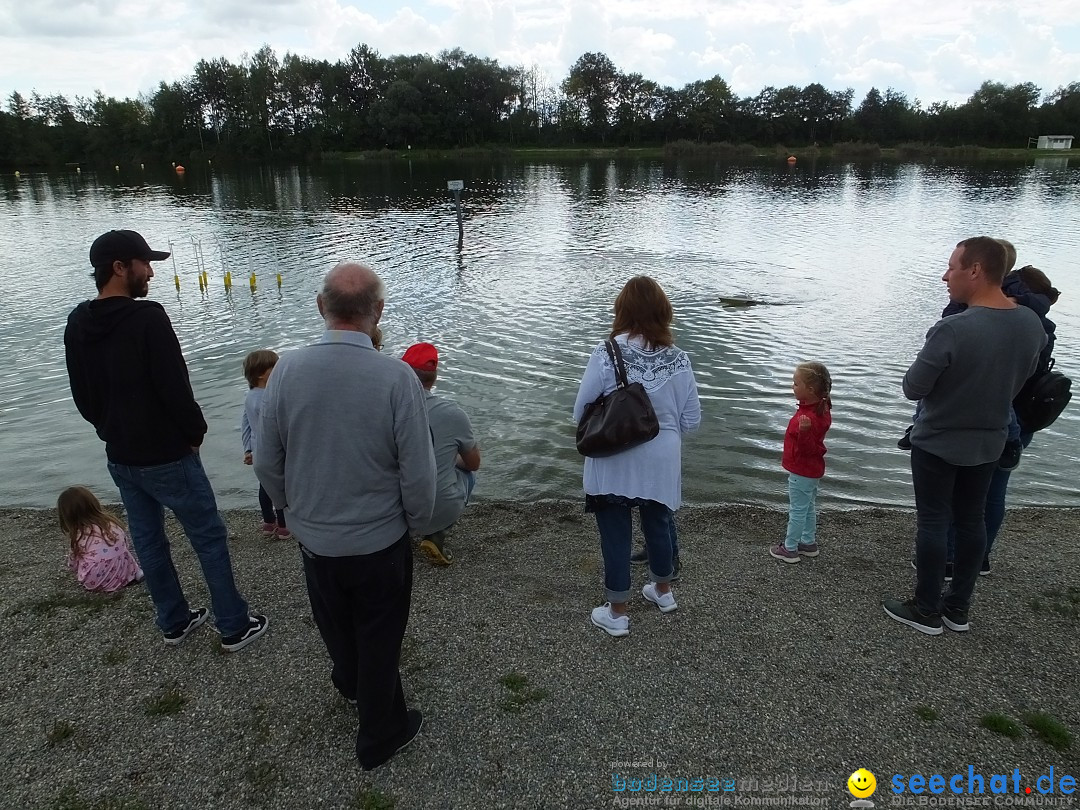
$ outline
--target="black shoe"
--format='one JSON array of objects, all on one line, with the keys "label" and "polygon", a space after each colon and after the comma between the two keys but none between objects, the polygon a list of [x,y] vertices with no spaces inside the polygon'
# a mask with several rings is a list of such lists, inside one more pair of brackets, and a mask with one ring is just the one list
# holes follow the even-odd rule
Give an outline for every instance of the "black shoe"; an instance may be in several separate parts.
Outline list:
[{"label": "black shoe", "polygon": [[179,645],[192,632],[203,624],[207,620],[208,612],[206,608],[197,608],[199,609],[189,610],[189,622],[183,627],[163,634],[165,644],[172,646]]},{"label": "black shoe", "polygon": [[985,576],[990,575],[991,571],[991,564],[988,557],[984,557],[980,567],[979,574],[981,576]]},{"label": "black shoe", "polygon": [[648,561],[648,552],[647,547],[644,547],[639,550],[631,554],[630,560],[631,564],[636,565],[646,564]]},{"label": "black shoe", "polygon": [[913,425],[909,425],[902,438],[897,441],[897,448],[904,450],[910,450],[912,446],[910,439],[910,434],[913,428]]},{"label": "black shoe", "polygon": [[928,635],[939,635],[943,633],[942,622],[940,615],[933,613],[923,613],[918,607],[915,599],[910,599],[905,602],[890,598],[884,601],[884,610],[889,617],[918,631]]},{"label": "black shoe", "polygon": [[966,611],[952,610],[946,608],[942,608],[941,618],[944,624],[951,630],[958,632],[965,632],[970,629],[970,625],[968,621],[968,615]]},{"label": "black shoe", "polygon": [[239,650],[251,643],[265,633],[269,626],[268,618],[260,614],[254,614],[249,617],[249,627],[240,633],[221,638],[221,648],[228,652],[234,652]]},{"label": "black shoe", "polygon": [[998,468],[1002,470],[1009,471],[1013,470],[1019,465],[1023,449],[1023,446],[1019,439],[1009,439],[1006,442],[998,462]]},{"label": "black shoe", "polygon": [[[951,562],[947,562],[945,566],[945,571],[944,582],[948,583],[953,580],[954,568],[954,564]],[[917,571],[917,564],[914,558],[911,561],[911,565],[912,569]]]},{"label": "black shoe", "polygon": [[383,758],[367,763],[361,763],[362,770],[369,771],[381,766],[410,745],[418,735],[423,725],[423,716],[421,711],[417,709],[408,709],[406,717],[406,727],[403,737],[403,741],[397,745]]}]

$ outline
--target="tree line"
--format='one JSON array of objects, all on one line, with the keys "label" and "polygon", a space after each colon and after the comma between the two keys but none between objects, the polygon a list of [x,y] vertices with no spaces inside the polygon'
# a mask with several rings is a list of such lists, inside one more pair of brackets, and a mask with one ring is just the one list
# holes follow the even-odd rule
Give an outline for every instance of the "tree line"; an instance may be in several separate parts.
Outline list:
[{"label": "tree line", "polygon": [[937,102],[926,105],[894,89],[871,89],[857,105],[851,89],[829,90],[822,85],[766,87],[753,97],[738,97],[720,75],[673,88],[621,70],[603,53],[584,53],[559,83],[537,67],[510,67],[454,49],[437,54],[383,56],[363,43],[334,63],[289,53],[280,59],[268,45],[234,64],[226,59],[200,60],[185,80],[159,84],[155,91],[122,101],[97,92],[91,97],[11,93],[0,116],[0,162],[11,166],[205,157],[232,159],[305,159],[329,152],[413,148],[462,148],[488,146],[625,146],[658,145],[679,140],[797,146],[857,141],[889,146],[912,141],[948,146],[1026,147],[1029,137],[1041,134],[1075,134],[1080,127],[1080,81],[1044,94],[1033,82],[1010,85],[986,80],[963,105]]}]

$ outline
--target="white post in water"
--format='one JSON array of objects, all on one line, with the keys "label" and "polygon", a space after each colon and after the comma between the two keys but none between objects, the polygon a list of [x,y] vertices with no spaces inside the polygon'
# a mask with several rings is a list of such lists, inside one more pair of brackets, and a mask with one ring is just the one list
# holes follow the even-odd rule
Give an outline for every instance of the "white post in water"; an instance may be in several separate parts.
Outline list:
[{"label": "white post in water", "polygon": [[458,245],[459,251],[463,246],[463,227],[460,200],[464,184],[462,180],[451,180],[447,182],[448,190],[454,194],[458,227],[459,234]]}]

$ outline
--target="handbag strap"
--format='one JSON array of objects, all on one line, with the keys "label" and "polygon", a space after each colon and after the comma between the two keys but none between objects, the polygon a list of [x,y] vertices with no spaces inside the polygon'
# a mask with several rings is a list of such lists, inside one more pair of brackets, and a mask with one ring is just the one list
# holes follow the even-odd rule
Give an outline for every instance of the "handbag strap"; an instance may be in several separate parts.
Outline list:
[{"label": "handbag strap", "polygon": [[612,363],[615,373],[616,384],[619,389],[625,388],[628,384],[627,376],[623,358],[619,347],[614,339],[607,339],[604,344]]}]

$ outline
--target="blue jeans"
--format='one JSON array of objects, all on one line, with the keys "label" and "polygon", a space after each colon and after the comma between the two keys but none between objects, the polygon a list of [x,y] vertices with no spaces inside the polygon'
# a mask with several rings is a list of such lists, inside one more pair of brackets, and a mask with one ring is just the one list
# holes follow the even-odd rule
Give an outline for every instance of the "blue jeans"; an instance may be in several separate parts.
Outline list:
[{"label": "blue jeans", "polygon": [[799,544],[811,545],[816,543],[816,495],[820,479],[789,473],[788,480],[789,508],[789,519],[784,545],[787,550],[796,552]]},{"label": "blue jeans", "polygon": [[[1012,470],[1003,470],[999,468],[994,471],[987,494],[985,510],[986,544],[983,558],[988,559],[994,543],[1002,525],[1005,515],[1006,494]],[[948,561],[953,562],[955,555],[955,532],[954,527],[950,526],[948,542]],[[1033,434],[1026,433],[1019,436],[1022,446],[1026,449],[1032,441]]]},{"label": "blue jeans", "polygon": [[[917,540],[916,553],[917,579],[915,595],[919,609],[926,613],[939,613],[943,607],[951,611],[966,611],[970,603],[986,545],[985,504],[992,476],[997,468],[997,460],[976,466],[961,466],[952,464],[915,446],[911,450],[911,466],[917,514]],[[950,523],[955,527],[955,551],[954,577],[947,593],[942,595]]]},{"label": "blue jeans", "polygon": [[677,528],[676,525],[674,512],[670,512],[670,536],[673,560],[679,559],[680,551]]},{"label": "blue jeans", "polygon": [[[629,600],[631,589],[632,508],[628,506],[608,505],[596,509],[595,515],[600,535],[605,572],[604,577],[606,600],[613,603],[623,603]],[[671,512],[666,505],[653,501],[639,507],[641,524],[647,548],[651,580],[660,583],[669,582],[673,573],[672,558],[672,547]]]},{"label": "blue jeans", "polygon": [[184,595],[171,557],[169,540],[164,527],[164,507],[174,512],[199,559],[210,595],[217,628],[221,635],[226,636],[242,632],[249,627],[248,605],[235,586],[227,540],[227,529],[216,506],[215,497],[198,455],[193,453],[178,461],[150,467],[139,467],[108,463],[108,469],[119,490],[127,513],[130,537],[145,575],[145,582],[157,611],[156,624],[165,633],[185,627],[189,620],[189,605]]}]

